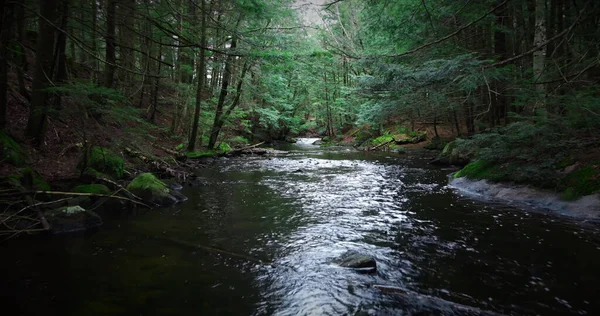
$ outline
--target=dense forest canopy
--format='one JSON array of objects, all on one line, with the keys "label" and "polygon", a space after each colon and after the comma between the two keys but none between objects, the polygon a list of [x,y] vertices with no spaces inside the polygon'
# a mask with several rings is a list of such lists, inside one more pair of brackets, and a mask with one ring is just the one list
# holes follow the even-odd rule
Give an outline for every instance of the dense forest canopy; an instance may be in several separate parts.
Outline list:
[{"label": "dense forest canopy", "polygon": [[[363,126],[376,136],[386,124],[394,123],[413,129],[424,124],[435,128],[444,124],[456,136],[468,136],[483,132],[486,136],[473,138],[481,143],[503,141],[507,147],[536,140],[544,150],[558,151],[575,139],[595,138],[599,127],[599,3],[595,1],[533,0],[478,1],[418,0],[386,1],[333,0],[317,5],[303,1],[255,0],[73,0],[17,1],[2,0],[2,25],[0,129],[38,146],[59,141],[64,135],[49,133],[49,124],[71,126],[69,133],[79,141],[92,140],[110,128],[120,128],[133,137],[158,129],[170,137],[182,140],[190,152],[201,145],[210,149],[220,146],[312,134],[335,136]],[[520,154],[504,150],[511,157]],[[18,116],[27,111],[27,120]]]}]

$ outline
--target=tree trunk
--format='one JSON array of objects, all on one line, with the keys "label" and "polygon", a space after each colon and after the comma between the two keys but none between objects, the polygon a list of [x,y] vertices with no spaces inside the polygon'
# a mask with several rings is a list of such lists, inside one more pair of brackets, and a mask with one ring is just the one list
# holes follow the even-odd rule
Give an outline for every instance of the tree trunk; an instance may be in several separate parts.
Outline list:
[{"label": "tree trunk", "polygon": [[160,77],[161,70],[162,50],[162,45],[159,45],[159,47],[156,64],[157,64],[156,69],[156,76],[154,79],[154,85],[152,93],[152,111],[150,119],[150,122],[154,124],[155,122],[155,118],[157,110],[158,102],[158,95],[160,80],[159,75]]},{"label": "tree trunk", "polygon": [[[534,47],[539,45],[546,41],[546,27],[545,23],[546,13],[546,0],[535,0],[535,29],[533,45]],[[545,46],[533,53],[533,69],[534,83],[540,81],[541,81],[545,66],[547,47]],[[545,85],[541,84],[536,84],[536,91],[537,93],[535,106],[534,110],[544,108],[545,104],[544,96],[546,92]]]},{"label": "tree trunk", "polygon": [[[66,42],[67,40],[65,32],[57,32],[57,40],[55,52],[55,68],[53,78],[54,84],[60,85],[64,83],[67,79],[67,69]],[[60,27],[62,30],[66,30],[68,25],[67,26],[69,11],[69,0],[62,0],[61,6],[62,6],[61,18]],[[54,100],[54,108],[60,110],[61,108],[61,94],[56,92]]]},{"label": "tree trunk", "polygon": [[[194,151],[196,143],[201,105],[204,89],[204,82],[206,77],[205,64],[205,51],[202,47],[200,50],[199,59],[198,75],[196,95],[195,107],[192,130],[190,134],[188,145],[188,151]],[[206,14],[207,14],[205,10],[206,6],[206,0],[201,0],[201,8],[202,10],[200,42],[203,47],[206,45]]]},{"label": "tree trunk", "polygon": [[0,131],[5,129],[7,121],[6,117],[7,113],[7,93],[8,83],[7,85],[8,77],[8,65],[7,61],[8,49],[8,44],[10,35],[10,31],[12,12],[9,0],[0,0],[0,43],[3,43],[0,48]]},{"label": "tree trunk", "polygon": [[51,85],[50,79],[52,72],[54,57],[53,55],[55,43],[55,28],[49,23],[56,23],[57,11],[61,0],[43,0],[40,5],[40,14],[43,18],[39,22],[39,26],[38,37],[36,47],[36,67],[32,87],[32,98],[29,117],[27,125],[27,133],[28,138],[32,139],[34,144],[38,146],[44,142],[47,123],[47,118],[48,108],[46,103],[47,99],[47,92],[44,90]]},{"label": "tree trunk", "polygon": [[[234,60],[233,55],[228,55],[225,62],[225,66],[223,76],[221,90],[215,113],[215,117],[211,131],[209,139],[208,149],[213,149],[216,143],[217,139],[220,129],[219,124],[222,118],[223,113],[223,109],[225,101],[228,91],[229,81],[231,80],[232,70]],[[237,34],[233,34],[230,51],[235,51],[237,44]],[[241,15],[236,24],[236,31],[241,21]]]},{"label": "tree trunk", "polygon": [[[135,57],[133,48],[135,47],[135,35],[133,31],[135,20],[136,0],[120,0],[120,12],[122,12],[122,17],[119,22],[119,33],[121,46],[119,44],[120,62],[121,66],[127,69],[135,69]],[[126,93],[131,90],[133,83],[131,73],[123,69],[119,73],[119,77],[121,85]]]},{"label": "tree trunk", "polygon": [[105,60],[106,60],[104,76],[104,86],[108,88],[113,88],[115,70],[116,58],[115,46],[116,44],[115,35],[116,31],[115,26],[116,4],[116,0],[108,0],[107,6],[106,17],[106,27],[105,40],[106,44],[105,53]]},{"label": "tree trunk", "polygon": [[17,47],[18,51],[15,62],[17,67],[17,74],[19,89],[19,93],[26,99],[30,102],[30,96],[26,88],[25,83],[25,74],[27,70],[28,66],[27,62],[25,45],[24,45],[26,37],[26,27],[25,29],[26,21],[24,7],[20,5],[15,5],[16,14],[17,30],[18,42],[19,42]]}]

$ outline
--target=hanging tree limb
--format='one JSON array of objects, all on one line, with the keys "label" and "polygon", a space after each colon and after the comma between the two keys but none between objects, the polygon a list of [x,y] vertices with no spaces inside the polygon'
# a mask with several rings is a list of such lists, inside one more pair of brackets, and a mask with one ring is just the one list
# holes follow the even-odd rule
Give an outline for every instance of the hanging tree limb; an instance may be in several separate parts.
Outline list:
[{"label": "hanging tree limb", "polygon": [[577,24],[582,17],[586,9],[589,2],[586,2],[583,8],[580,12],[578,16],[572,24],[566,29],[547,40],[534,47],[528,51],[516,56],[488,65],[484,66],[483,69],[485,69],[502,66],[524,57],[531,54],[547,45],[552,42],[562,37],[571,32],[571,31]]},{"label": "hanging tree limb", "polygon": [[455,31],[443,37],[433,41],[425,44],[416,48],[399,54],[393,55],[384,55],[378,57],[390,57],[394,58],[401,57],[412,54],[429,47],[443,42],[457,35],[464,30],[468,28],[482,20],[497,10],[505,5],[509,0],[505,0],[498,5],[487,12],[483,15],[469,23],[461,27]]}]

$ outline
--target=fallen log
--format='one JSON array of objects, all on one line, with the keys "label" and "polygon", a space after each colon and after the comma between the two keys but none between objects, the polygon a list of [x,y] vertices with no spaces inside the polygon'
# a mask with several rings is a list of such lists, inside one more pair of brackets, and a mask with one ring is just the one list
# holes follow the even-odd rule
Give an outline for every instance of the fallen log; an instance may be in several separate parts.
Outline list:
[{"label": "fallen log", "polygon": [[379,149],[379,148],[389,144],[396,141],[394,140],[396,139],[392,139],[392,140],[385,142],[374,147],[370,148],[370,151],[376,150]]},{"label": "fallen log", "polygon": [[185,154],[168,148],[162,146],[155,143],[153,143],[152,146],[161,150],[176,157],[176,158],[180,158],[185,157]]},{"label": "fallen log", "polygon": [[240,152],[254,148],[259,146],[265,143],[264,141],[253,145],[248,146],[237,149],[234,149],[229,152],[229,154],[234,154],[232,153]]},{"label": "fallen log", "polygon": [[133,150],[127,147],[123,150],[127,155],[133,158],[139,158],[145,163],[151,166],[156,170],[167,176],[176,178],[178,181],[185,182],[187,178],[191,176],[192,173],[174,168],[172,165],[160,159],[150,157],[138,151]]}]

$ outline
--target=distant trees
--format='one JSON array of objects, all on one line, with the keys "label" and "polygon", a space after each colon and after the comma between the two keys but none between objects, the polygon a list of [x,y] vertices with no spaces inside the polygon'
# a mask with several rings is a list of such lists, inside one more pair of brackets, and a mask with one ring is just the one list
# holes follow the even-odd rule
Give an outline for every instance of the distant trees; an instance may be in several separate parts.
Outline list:
[{"label": "distant trees", "polygon": [[[532,118],[558,120],[571,126],[600,127],[589,116],[597,117],[600,111],[595,95],[598,88],[598,48],[600,37],[589,36],[600,32],[598,21],[600,4],[593,1],[525,0],[510,1],[492,0],[468,3],[440,1],[365,2],[346,0],[331,5],[329,26],[325,44],[338,61],[351,57],[351,67],[362,70],[356,77],[364,105],[359,112],[362,121],[377,124],[389,119],[436,124],[446,122],[455,127],[455,134],[470,134],[517,120]],[[337,14],[341,12],[361,12],[358,14]],[[351,25],[357,30],[351,31],[344,27]]]},{"label": "distant trees", "polygon": [[[574,126],[598,127],[597,91],[600,72],[598,62],[599,4],[593,1],[531,0],[491,0],[472,2],[429,0],[370,2],[354,0],[336,1],[323,7],[323,21],[318,30],[305,28],[292,8],[293,1],[260,0],[254,1],[179,0],[167,1],[133,0],[50,0],[19,3],[1,0],[1,37],[4,44],[0,49],[0,129],[5,121],[7,74],[12,68],[17,76],[19,93],[31,102],[27,134],[37,145],[44,142],[46,117],[82,111],[95,119],[139,118],[153,125],[167,114],[171,116],[168,131],[175,136],[187,139],[187,149],[194,150],[199,144],[214,148],[229,135],[242,135],[248,140],[255,138],[282,138],[309,130],[332,137],[357,124],[377,127],[391,119],[413,126],[417,123],[446,124],[458,135],[470,134],[523,119],[562,121]],[[26,53],[32,54],[31,39],[36,40],[34,73],[31,86],[28,82]],[[87,103],[79,108],[64,108],[64,100],[78,95]]]}]

